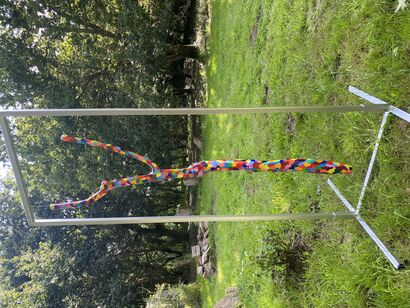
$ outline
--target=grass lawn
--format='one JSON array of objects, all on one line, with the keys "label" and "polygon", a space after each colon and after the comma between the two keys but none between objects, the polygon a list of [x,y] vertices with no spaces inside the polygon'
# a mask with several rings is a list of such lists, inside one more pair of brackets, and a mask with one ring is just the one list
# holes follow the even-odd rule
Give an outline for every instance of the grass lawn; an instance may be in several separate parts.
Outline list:
[{"label": "grass lawn", "polygon": [[[209,32],[207,69],[208,87],[207,105],[211,107],[297,105],[341,105],[362,103],[346,89],[350,84],[405,109],[410,99],[410,8],[393,14],[397,1],[340,1],[314,0],[272,1],[248,0],[234,1],[212,0],[211,5],[211,24]],[[226,288],[236,285],[245,307],[332,306],[343,307],[381,306],[386,307],[409,307],[410,291],[410,270],[395,271],[354,221],[321,221],[312,222],[212,223],[211,238],[218,271],[208,280],[200,278],[204,307],[212,307],[224,294]],[[357,201],[380,123],[383,114],[292,114],[229,116],[211,116],[204,118],[204,144],[203,159],[257,159],[306,158],[329,159],[353,165],[354,171],[351,176],[331,176],[332,180],[354,205]],[[306,212],[345,210],[326,183],[327,176],[303,174],[252,174],[244,172],[208,174],[201,180],[198,206],[200,213],[231,214]],[[379,152],[370,186],[364,200],[362,215],[384,241],[403,259],[410,259],[410,137],[410,126],[391,115]]]}]

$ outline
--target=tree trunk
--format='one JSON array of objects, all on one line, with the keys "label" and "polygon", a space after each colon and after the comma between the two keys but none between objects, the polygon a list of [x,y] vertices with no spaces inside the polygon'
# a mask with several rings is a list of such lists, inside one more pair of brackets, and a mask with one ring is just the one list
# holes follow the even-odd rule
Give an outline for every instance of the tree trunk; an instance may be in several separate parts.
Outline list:
[{"label": "tree trunk", "polygon": [[172,63],[177,61],[180,60],[190,58],[194,59],[199,60],[199,50],[197,46],[193,45],[169,45],[167,51],[166,56],[166,60],[168,63]]}]

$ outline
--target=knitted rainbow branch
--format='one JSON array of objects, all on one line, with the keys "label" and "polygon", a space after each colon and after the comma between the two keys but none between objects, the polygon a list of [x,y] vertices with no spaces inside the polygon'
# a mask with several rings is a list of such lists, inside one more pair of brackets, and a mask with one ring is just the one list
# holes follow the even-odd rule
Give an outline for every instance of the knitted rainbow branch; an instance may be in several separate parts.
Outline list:
[{"label": "knitted rainbow branch", "polygon": [[104,181],[101,184],[99,190],[86,199],[78,201],[53,204],[49,205],[53,209],[64,209],[77,208],[88,205],[99,200],[112,190],[119,187],[137,185],[157,181],[167,181],[175,179],[186,179],[200,177],[209,172],[216,171],[222,171],[245,170],[251,172],[301,172],[325,174],[348,174],[352,172],[352,167],[344,164],[335,163],[331,161],[308,159],[298,159],[270,160],[266,161],[256,160],[213,160],[203,161],[191,164],[189,167],[180,169],[160,169],[157,164],[138,154],[130,151],[123,151],[120,147],[109,144],[105,144],[98,141],[78,138],[66,135],[61,135],[61,141],[82,144],[101,148],[118,154],[136,159],[147,165],[151,168],[151,172],[144,175],[137,175],[120,179]]}]

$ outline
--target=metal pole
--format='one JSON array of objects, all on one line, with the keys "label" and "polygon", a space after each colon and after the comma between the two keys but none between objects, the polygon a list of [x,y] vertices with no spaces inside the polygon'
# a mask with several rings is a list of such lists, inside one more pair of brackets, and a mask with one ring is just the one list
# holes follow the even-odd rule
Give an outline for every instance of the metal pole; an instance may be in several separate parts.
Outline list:
[{"label": "metal pole", "polygon": [[345,205],[353,216],[357,220],[364,230],[370,237],[393,266],[395,269],[399,269],[404,268],[404,264],[390,252],[370,227],[357,213],[353,207],[341,193],[338,189],[332,182],[329,178],[328,182],[329,186],[330,186]]},{"label": "metal pole", "polygon": [[410,123],[410,114],[394,106],[390,106],[389,111],[404,120]]},{"label": "metal pole", "polygon": [[[390,105],[384,101],[377,98],[355,87],[349,85],[348,89],[350,92],[364,99],[373,104],[380,105]],[[410,114],[394,106],[390,106],[388,111],[389,111],[402,119],[403,119],[408,122],[410,122]]]},{"label": "metal pole", "polygon": [[124,217],[102,218],[75,218],[53,219],[36,219],[34,223],[35,226],[54,226],[77,225],[103,225],[122,224],[167,223],[201,222],[205,221],[210,222],[215,222],[242,221],[272,221],[295,220],[337,219],[351,219],[355,217],[354,213],[346,212],[330,212],[326,213],[312,213],[290,214],[255,215],[203,215],[181,216],[159,216],[137,217]]},{"label": "metal pole", "polygon": [[387,103],[365,92],[353,86],[349,85],[348,89],[349,91],[350,92],[364,99],[373,104],[382,105]]},{"label": "metal pole", "polygon": [[339,190],[329,178],[327,181],[328,184],[336,194],[351,213],[355,213],[355,210],[348,200],[343,196]]},{"label": "metal pole", "polygon": [[29,201],[27,193],[22,176],[20,167],[12,139],[8,122],[6,118],[0,115],[0,126],[3,132],[4,139],[7,151],[13,170],[16,180],[18,190],[23,204],[25,215],[28,223],[31,227],[34,223],[34,216],[31,208],[29,205]]},{"label": "metal pole", "polygon": [[379,131],[376,140],[374,148],[371,159],[369,165],[361,191],[357,205],[356,209],[356,213],[359,213],[369,181],[377,154],[379,146],[380,141],[386,124],[389,113],[390,112],[386,112],[383,117]]},{"label": "metal pole", "polygon": [[404,268],[404,264],[397,258],[391,253],[370,227],[360,216],[355,217],[359,223],[363,228],[364,230],[370,237],[379,248],[395,269],[400,269]]},{"label": "metal pole", "polygon": [[262,107],[225,108],[125,108],[93,109],[33,109],[11,110],[0,110],[0,116],[13,116],[17,117],[28,116],[115,116],[150,115],[196,115],[219,114],[240,114],[263,113],[276,113],[299,112],[384,112],[390,109],[388,105],[350,105],[346,106],[306,106]]}]

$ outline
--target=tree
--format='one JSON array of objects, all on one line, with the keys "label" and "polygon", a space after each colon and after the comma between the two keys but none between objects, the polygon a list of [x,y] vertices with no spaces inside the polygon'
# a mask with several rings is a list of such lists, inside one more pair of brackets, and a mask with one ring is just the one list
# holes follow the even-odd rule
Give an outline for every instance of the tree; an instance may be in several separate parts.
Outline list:
[{"label": "tree", "polygon": [[[185,103],[172,101],[173,86],[168,83],[169,67],[166,58],[169,45],[177,45],[179,41],[170,37],[172,16],[165,17],[172,9],[169,2],[158,2],[110,1],[16,1],[0,2],[0,76],[1,88],[0,103],[3,107],[82,108],[125,107],[150,107],[177,106]],[[0,191],[0,239],[2,288],[12,299],[12,304],[24,302],[28,306],[59,306],[59,302],[66,306],[131,305],[142,305],[144,298],[159,283],[173,283],[184,279],[179,260],[183,260],[187,245],[187,227],[173,224],[149,226],[142,225],[99,227],[28,228],[13,186],[6,182]],[[118,190],[92,207],[77,211],[52,212],[47,206],[52,202],[89,195],[103,178],[115,178],[145,172],[144,167],[97,149],[59,143],[59,135],[66,133],[114,143],[124,148],[148,154],[163,167],[185,163],[186,120],[169,117],[95,117],[31,118],[16,118],[11,124],[21,162],[24,178],[28,184],[28,193],[36,215],[40,217],[63,217],[147,215],[174,214],[176,205],[184,201],[184,189],[179,182]],[[1,156],[4,160],[4,147],[0,146]],[[33,272],[40,267],[41,273]]]}]

